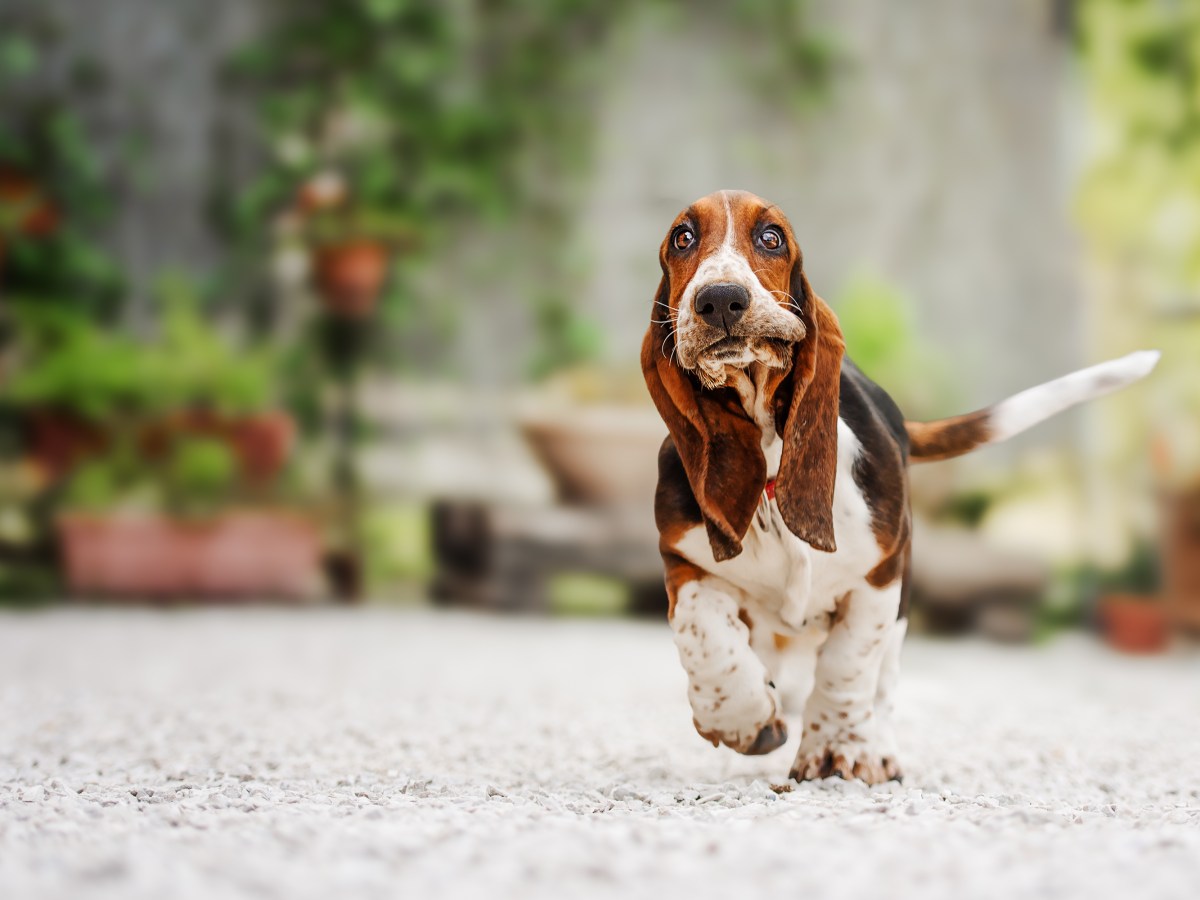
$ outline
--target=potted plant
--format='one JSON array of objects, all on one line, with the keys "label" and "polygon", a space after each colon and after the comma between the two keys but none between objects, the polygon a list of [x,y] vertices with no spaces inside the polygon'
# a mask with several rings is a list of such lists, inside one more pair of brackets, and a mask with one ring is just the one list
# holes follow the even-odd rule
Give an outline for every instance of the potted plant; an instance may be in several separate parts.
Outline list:
[{"label": "potted plant", "polygon": [[188,437],[174,442],[168,455],[149,466],[132,446],[117,448],[78,467],[68,483],[57,524],[67,585],[76,596],[125,598],[269,598],[308,599],[320,591],[321,540],[316,523],[276,497],[244,490],[238,475],[238,461],[226,442],[206,437]]},{"label": "potted plant", "polygon": [[1118,571],[1099,574],[1097,584],[1099,593],[1098,608],[1099,623],[1105,640],[1116,649],[1131,653],[1159,653],[1167,647],[1169,635],[1169,621],[1165,604],[1158,593],[1159,581],[1159,562],[1153,546],[1147,542],[1140,542],[1128,563]]},{"label": "potted plant", "polygon": [[[119,164],[93,149],[82,121],[72,107],[82,95],[78,81],[60,76],[81,61],[59,53],[54,61],[46,51],[57,38],[57,31],[37,13],[28,16],[6,17],[0,28],[12,53],[0,53],[0,106],[6,111],[0,123],[0,250],[5,294],[32,297],[100,315],[112,314],[120,295],[118,268],[101,245],[99,228],[111,210],[111,190]],[[94,70],[91,86],[102,80]]]},{"label": "potted plant", "polygon": [[415,231],[408,222],[385,211],[359,207],[328,209],[316,212],[305,224],[305,231],[311,251],[311,269],[315,286],[326,308],[336,315],[358,318],[366,317],[374,310],[386,280],[395,253],[412,239]]},{"label": "potted plant", "polygon": [[163,455],[177,436],[206,436],[226,441],[238,459],[243,476],[260,483],[268,482],[283,468],[295,442],[295,427],[290,415],[278,408],[275,396],[277,362],[273,349],[238,347],[204,322],[190,300],[178,298],[167,303],[157,341],[145,342],[97,328],[78,314],[34,304],[17,308],[19,341],[12,376],[2,388],[3,399],[24,418],[30,454],[54,477],[61,477],[83,460],[106,449],[116,432],[135,436],[140,449],[148,459]]},{"label": "potted plant", "polygon": [[2,265],[6,245],[15,239],[35,239],[48,237],[54,233],[59,223],[59,212],[53,203],[40,189],[36,181],[24,173],[0,164],[0,265]]}]

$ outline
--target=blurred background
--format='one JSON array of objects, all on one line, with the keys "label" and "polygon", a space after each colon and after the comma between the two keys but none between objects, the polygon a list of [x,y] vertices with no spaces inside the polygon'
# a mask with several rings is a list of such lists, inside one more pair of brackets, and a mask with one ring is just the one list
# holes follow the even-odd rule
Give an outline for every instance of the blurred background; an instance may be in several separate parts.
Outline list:
[{"label": "blurred background", "polygon": [[916,623],[925,630],[1029,641],[1063,628],[1093,628],[1124,649],[1156,650],[1200,620],[1200,5],[1168,0],[1016,0],[1006,4],[914,3],[435,0],[0,0],[0,603],[185,603],[247,601],[437,604],[577,615],[665,614],[651,503],[662,426],[643,388],[636,358],[658,278],[657,247],[673,215],[696,197],[727,186],[752,190],[780,204],[796,228],[812,283],[840,315],[853,359],[919,420],[970,410],[1074,368],[1146,346],[1165,350],[1149,381],[1052,421],[1008,445],[914,471]]}]

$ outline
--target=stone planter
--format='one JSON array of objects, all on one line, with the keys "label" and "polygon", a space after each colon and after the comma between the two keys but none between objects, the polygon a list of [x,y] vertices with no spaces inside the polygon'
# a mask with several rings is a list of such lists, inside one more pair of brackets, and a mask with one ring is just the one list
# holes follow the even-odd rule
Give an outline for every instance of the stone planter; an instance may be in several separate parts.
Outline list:
[{"label": "stone planter", "polygon": [[66,581],[74,596],[122,599],[310,599],[321,591],[321,542],[318,526],[307,518],[287,511],[235,511],[208,520],[192,522],[155,514],[63,515],[57,522]]},{"label": "stone planter", "polygon": [[555,482],[560,499],[571,504],[606,507],[639,506],[651,510],[657,479],[657,459],[660,448],[667,429],[653,408],[584,405],[572,409],[548,410],[523,414],[519,422],[522,433]]}]

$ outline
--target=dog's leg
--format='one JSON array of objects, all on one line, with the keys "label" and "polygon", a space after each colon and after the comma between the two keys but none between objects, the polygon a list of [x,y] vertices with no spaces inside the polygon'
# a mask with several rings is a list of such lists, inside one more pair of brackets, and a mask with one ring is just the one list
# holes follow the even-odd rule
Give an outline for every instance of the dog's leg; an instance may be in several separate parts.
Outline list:
[{"label": "dog's leg", "polygon": [[786,726],[778,716],[779,698],[767,668],[751,647],[749,628],[739,617],[739,606],[733,595],[713,579],[685,583],[677,590],[671,617],[671,625],[681,662],[688,675],[688,696],[696,729],[704,738],[746,754],[757,755],[775,750],[786,741]]},{"label": "dog's leg", "polygon": [[895,621],[885,632],[889,635],[881,666],[875,700],[875,713],[878,747],[889,777],[900,780],[901,772],[896,762],[897,746],[893,723],[894,693],[899,677],[901,648],[907,631],[908,619],[904,618]]},{"label": "dog's leg", "polygon": [[751,627],[751,646],[767,667],[772,682],[777,686],[783,712],[788,715],[801,716],[812,689],[818,648],[825,638],[825,632],[814,628],[798,634],[784,634],[781,626],[774,628],[769,620],[762,625],[756,617]]},{"label": "dog's leg", "polygon": [[858,778],[872,785],[899,776],[887,726],[881,728],[875,713],[882,666],[893,644],[901,589],[898,583],[878,590],[865,585],[840,600],[828,638],[819,651],[813,690],[806,705],[800,748],[791,772],[793,779],[805,780],[837,775],[846,778]]}]

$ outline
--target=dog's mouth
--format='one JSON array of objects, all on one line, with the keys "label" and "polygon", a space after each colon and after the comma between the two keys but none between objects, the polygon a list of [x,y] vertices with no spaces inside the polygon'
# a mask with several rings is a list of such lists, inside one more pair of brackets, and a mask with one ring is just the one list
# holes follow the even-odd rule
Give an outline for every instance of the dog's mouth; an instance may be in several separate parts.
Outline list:
[{"label": "dog's mouth", "polygon": [[781,336],[767,335],[746,336],[742,335],[725,335],[708,344],[696,354],[698,362],[729,364],[733,365],[785,355],[795,341]]},{"label": "dog's mouth", "polygon": [[770,368],[786,368],[791,362],[793,341],[772,337],[725,336],[707,345],[696,357],[694,370],[705,387],[716,387],[726,383],[728,369],[743,369],[755,363],[762,364]]},{"label": "dog's mouth", "polygon": [[790,364],[794,345],[805,338],[806,330],[800,318],[773,304],[769,307],[754,309],[727,331],[693,320],[676,334],[679,366],[696,373],[705,387],[714,387],[725,383],[728,370],[745,369],[757,362],[772,368],[784,368]]},{"label": "dog's mouth", "polygon": [[701,350],[698,356],[716,361],[722,362],[739,359],[746,356],[750,348],[748,339],[741,336],[729,335],[719,339]]}]

